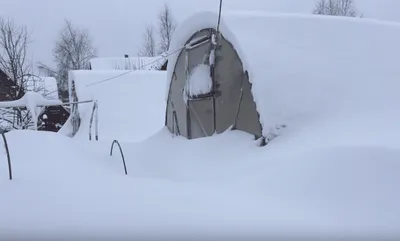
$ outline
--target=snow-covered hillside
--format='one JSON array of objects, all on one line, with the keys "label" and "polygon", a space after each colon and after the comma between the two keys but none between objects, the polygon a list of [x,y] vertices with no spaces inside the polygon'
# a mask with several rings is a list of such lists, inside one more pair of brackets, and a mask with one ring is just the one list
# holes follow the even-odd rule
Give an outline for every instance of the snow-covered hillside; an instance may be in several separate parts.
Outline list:
[{"label": "snow-covered hillside", "polygon": [[[399,50],[400,29],[398,25],[358,20],[331,18],[272,15],[263,25],[253,26],[259,28],[256,35],[265,42],[267,52],[247,47],[242,49],[245,56],[256,55],[264,62],[249,62],[249,68],[256,71],[259,84],[265,83],[273,88],[263,94],[261,88],[255,91],[259,108],[266,108],[265,121],[289,120],[289,124],[281,134],[264,148],[257,147],[251,135],[237,131],[231,131],[208,138],[189,140],[182,137],[173,138],[168,130],[162,129],[165,107],[164,97],[166,82],[160,84],[147,72],[139,72],[137,81],[118,79],[79,89],[81,98],[99,98],[100,142],[86,142],[87,130],[82,133],[83,138],[71,139],[56,133],[15,131],[8,134],[15,180],[7,181],[7,167],[5,154],[0,160],[0,237],[29,238],[58,237],[83,238],[109,238],[146,237],[164,240],[171,237],[228,238],[248,240],[252,238],[268,237],[272,240],[310,240],[320,237],[330,240],[340,237],[362,240],[400,239],[400,195],[397,189],[400,182],[400,124],[398,81],[400,74],[396,64]],[[128,176],[124,175],[117,147],[113,157],[109,157],[111,139],[130,140],[121,142],[127,163]],[[252,16],[242,14],[240,18],[245,22],[250,18],[266,18],[258,13]],[[99,81],[99,77],[87,80],[83,86]],[[236,36],[234,25],[231,37],[238,39],[244,36]],[[132,140],[141,140],[150,135],[149,139],[135,144]],[[20,151],[22,147],[29,147],[29,151]]]}]

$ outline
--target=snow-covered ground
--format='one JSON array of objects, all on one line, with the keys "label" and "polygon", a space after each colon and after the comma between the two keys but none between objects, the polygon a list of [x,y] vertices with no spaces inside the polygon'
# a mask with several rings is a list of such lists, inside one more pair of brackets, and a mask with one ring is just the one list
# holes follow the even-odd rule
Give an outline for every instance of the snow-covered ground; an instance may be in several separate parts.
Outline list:
[{"label": "snow-covered ground", "polygon": [[[202,237],[230,237],[247,240],[264,236],[295,240],[313,240],[309,237],[342,238],[400,239],[400,194],[397,190],[400,183],[400,126],[400,114],[396,105],[400,100],[396,93],[398,71],[394,62],[400,36],[400,28],[396,25],[377,23],[328,19],[295,17],[277,17],[275,24],[282,20],[284,28],[269,29],[266,36],[273,52],[265,54],[266,76],[284,79],[277,88],[282,96],[275,95],[277,103],[285,107],[281,117],[293,110],[301,111],[300,115],[291,115],[290,123],[280,135],[265,147],[259,148],[251,135],[237,131],[228,131],[220,135],[188,141],[181,137],[173,137],[163,126],[165,106],[164,97],[166,83],[157,84],[144,77],[128,90],[122,93],[112,92],[118,85],[118,79],[89,87],[91,91],[81,95],[92,99],[91,94],[98,96],[103,120],[114,114],[124,114],[116,105],[127,105],[126,99],[138,98],[129,105],[132,122],[140,120],[140,125],[121,125],[127,122],[108,121],[101,127],[100,142],[87,142],[87,136],[71,139],[60,134],[42,132],[14,131],[7,134],[13,166],[14,180],[7,180],[7,164],[5,154],[0,160],[0,237],[60,237],[123,238],[145,236],[164,240],[176,235]],[[111,140],[120,138],[127,164],[128,176],[124,175],[122,163],[116,146],[113,157],[109,156]],[[328,103],[325,108],[305,99],[301,104],[319,108],[307,108],[299,103],[292,106],[288,101],[292,94],[297,102],[308,94],[298,91],[309,91],[313,101]],[[324,92],[317,94],[323,84],[308,85],[316,80],[315,76],[321,76],[320,81],[328,84]],[[346,42],[346,34],[361,35],[360,41]],[[105,100],[115,101],[112,107],[100,102],[100,96],[106,96]],[[156,116],[136,114],[147,109],[155,112]],[[343,25],[360,30],[353,34]],[[153,135],[145,141],[133,143],[149,135]],[[341,38],[335,39],[326,38],[327,34]],[[273,39],[289,35],[293,38]],[[331,76],[347,78],[340,81]],[[312,62],[321,64],[312,68]],[[381,35],[371,34],[372,29]],[[274,103],[266,103],[264,109]],[[145,134],[139,129],[148,129]],[[308,76],[312,80],[301,79]]]}]

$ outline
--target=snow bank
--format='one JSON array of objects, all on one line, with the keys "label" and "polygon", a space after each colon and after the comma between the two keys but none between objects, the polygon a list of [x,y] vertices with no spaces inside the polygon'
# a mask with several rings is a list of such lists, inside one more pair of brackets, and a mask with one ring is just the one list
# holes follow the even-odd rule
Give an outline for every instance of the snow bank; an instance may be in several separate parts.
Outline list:
[{"label": "snow bank", "polygon": [[[165,104],[163,96],[166,78],[166,71],[106,71],[84,70],[71,71],[69,75],[70,82],[74,80],[79,101],[94,100],[98,100],[99,132],[99,138],[103,140],[113,140],[140,141],[155,133],[164,126],[165,114]],[[81,138],[88,139],[90,117],[92,113],[93,103],[79,104],[79,110],[82,120],[80,129],[76,137]],[[96,83],[107,79],[111,79],[101,83]],[[94,83],[98,84],[90,85]]]},{"label": "snow bank", "polygon": [[[263,134],[267,135],[275,126],[284,124],[289,126],[300,119],[311,121],[335,113],[356,114],[367,109],[391,108],[397,111],[398,96],[400,69],[397,65],[397,51],[400,38],[400,25],[368,20],[337,17],[270,14],[258,12],[224,12],[222,16],[221,34],[233,44],[242,60],[245,68],[249,73],[253,93],[263,128]],[[175,33],[171,45],[171,52],[182,47],[190,36],[201,29],[216,27],[217,14],[211,12],[197,13],[186,20]],[[169,56],[168,73],[168,80],[171,80],[174,66],[179,53]]]},{"label": "snow bank", "polygon": [[166,58],[159,56],[153,57],[136,57],[120,58],[116,57],[100,58],[94,58],[90,60],[92,70],[158,70],[166,62]]}]

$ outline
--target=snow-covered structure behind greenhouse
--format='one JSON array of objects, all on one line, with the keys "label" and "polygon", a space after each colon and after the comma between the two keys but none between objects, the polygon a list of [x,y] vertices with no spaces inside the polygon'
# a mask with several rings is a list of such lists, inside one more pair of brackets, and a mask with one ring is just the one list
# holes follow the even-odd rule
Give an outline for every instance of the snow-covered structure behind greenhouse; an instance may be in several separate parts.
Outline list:
[{"label": "snow-covered structure behind greenhouse", "polygon": [[[88,103],[76,104],[72,105],[71,112],[71,117],[62,132],[70,136],[87,139],[89,131],[96,124],[90,120],[93,116],[94,100],[98,105],[98,131],[100,139],[112,140],[114,139],[132,141],[139,141],[147,138],[162,128],[164,124],[164,96],[166,81],[166,71],[152,71],[140,70],[136,71],[116,70],[78,70],[69,72],[70,100],[73,102],[82,102],[89,101]],[[143,92],[148,92],[148,98],[143,99]]]}]

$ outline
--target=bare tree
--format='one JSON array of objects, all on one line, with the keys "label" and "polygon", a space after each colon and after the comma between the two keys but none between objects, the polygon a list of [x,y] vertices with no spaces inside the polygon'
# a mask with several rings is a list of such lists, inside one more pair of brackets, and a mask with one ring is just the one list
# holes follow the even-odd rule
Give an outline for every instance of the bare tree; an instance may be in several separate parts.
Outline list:
[{"label": "bare tree", "polygon": [[92,40],[89,34],[88,30],[74,26],[71,21],[65,19],[65,24],[59,34],[58,39],[53,50],[53,55],[55,59],[57,66],[57,78],[61,89],[67,92],[68,86],[68,70],[89,69],[90,67],[90,59],[96,57],[96,50],[93,45]]},{"label": "bare tree", "polygon": [[142,56],[153,57],[157,55],[156,42],[156,40],[154,34],[154,29],[153,25],[147,25],[147,26],[143,35],[143,46],[139,53],[139,56]]},{"label": "bare tree", "polygon": [[[43,90],[44,86],[39,84],[39,80],[32,74],[32,67],[27,58],[27,53],[29,41],[29,34],[26,27],[17,25],[12,19],[6,19],[0,18],[0,70],[7,76],[9,84],[7,84],[6,88],[2,88],[1,93],[6,100],[16,100],[22,98],[27,91],[32,91],[39,92]],[[13,108],[9,109],[0,109],[0,118],[3,123],[7,123],[11,128],[20,129],[25,129],[29,127],[31,123],[31,114],[24,108]]]},{"label": "bare tree", "polygon": [[316,5],[316,7],[313,13],[316,14],[323,15],[342,16],[355,17],[357,16],[357,12],[353,0],[319,0]]},{"label": "bare tree", "polygon": [[171,10],[167,4],[164,4],[164,8],[163,9],[159,14],[158,18],[159,22],[159,28],[160,46],[159,53],[164,53],[168,51],[171,43],[172,36],[177,26],[173,17],[172,14]]}]

